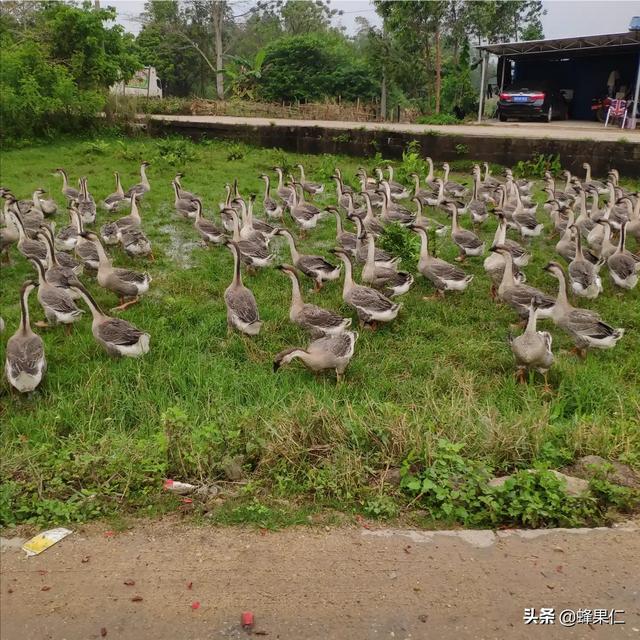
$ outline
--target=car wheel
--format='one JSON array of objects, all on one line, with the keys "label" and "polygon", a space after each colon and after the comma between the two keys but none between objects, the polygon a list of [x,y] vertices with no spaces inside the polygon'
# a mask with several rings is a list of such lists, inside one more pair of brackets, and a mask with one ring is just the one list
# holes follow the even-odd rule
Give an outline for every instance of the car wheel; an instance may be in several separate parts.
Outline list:
[{"label": "car wheel", "polygon": [[507,117],[503,113],[499,113],[498,118],[500,122],[505,122],[507,121]]}]

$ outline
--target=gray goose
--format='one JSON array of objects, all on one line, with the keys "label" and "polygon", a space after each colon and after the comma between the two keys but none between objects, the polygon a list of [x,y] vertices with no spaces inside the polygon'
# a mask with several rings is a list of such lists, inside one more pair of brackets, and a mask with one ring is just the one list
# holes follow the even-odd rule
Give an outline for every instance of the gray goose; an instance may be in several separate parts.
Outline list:
[{"label": "gray goose", "polygon": [[638,270],[640,270],[640,261],[625,249],[626,227],[626,221],[621,228],[618,246],[615,252],[607,260],[610,275],[614,283],[618,286],[627,290],[633,289],[638,284]]},{"label": "gray goose", "polygon": [[70,287],[81,284],[72,268],[66,267],[61,264],[58,259],[58,255],[54,250],[52,238],[44,229],[38,234],[38,238],[45,243],[48,251],[47,262],[48,266],[46,267],[45,276],[47,282],[52,285],[69,291],[72,297],[76,297],[72,291],[70,291]]},{"label": "gray goose", "polygon": [[298,164],[296,165],[300,172],[300,183],[304,191],[311,195],[318,195],[324,191],[324,186],[323,184],[306,181],[305,177],[304,168],[302,164]]},{"label": "gray goose", "polygon": [[62,176],[63,180],[63,185],[61,190],[64,196],[69,200],[77,200],[80,195],[80,191],[70,186],[68,181],[68,177],[66,171],[62,168],[56,168],[55,173]]},{"label": "gray goose", "polygon": [[146,161],[143,161],[140,167],[140,171],[141,181],[130,188],[125,192],[125,198],[129,199],[135,194],[136,197],[141,199],[150,189],[150,184],[147,178],[146,173],[146,168],[150,166],[150,163]]},{"label": "gray goose", "polygon": [[265,182],[265,188],[263,200],[263,208],[268,218],[273,219],[281,220],[283,216],[283,206],[270,195],[270,179],[268,175],[264,174],[259,177]]},{"label": "gray goose", "polygon": [[485,243],[474,233],[459,226],[458,219],[458,212],[455,204],[449,204],[448,207],[452,217],[451,237],[454,243],[458,246],[460,253],[456,260],[461,262],[465,260],[467,256],[479,256],[484,253]]},{"label": "gray goose", "polygon": [[199,197],[187,190],[183,189],[181,182],[181,178],[185,175],[180,172],[175,175],[174,181],[178,188],[179,197],[182,199],[190,200],[194,200]]},{"label": "gray goose", "polygon": [[410,273],[403,271],[397,271],[393,268],[377,266],[375,260],[375,238],[371,234],[367,238],[367,258],[362,273],[362,281],[380,290],[389,298],[407,293],[414,281],[413,277]]},{"label": "gray goose", "polygon": [[26,281],[21,288],[21,318],[20,325],[17,330],[9,339],[6,346],[5,367],[5,372],[10,385],[21,393],[28,393],[34,391],[42,381],[47,368],[43,339],[32,331],[29,318],[28,299],[31,291],[39,285],[34,281]]},{"label": "gray goose", "polygon": [[81,188],[76,207],[84,224],[92,224],[95,222],[97,210],[95,202],[88,190],[87,177],[80,178],[80,184]]},{"label": "gray goose", "polygon": [[14,222],[17,228],[19,236],[17,244],[18,251],[27,259],[35,259],[44,263],[47,258],[47,246],[42,242],[37,240],[33,240],[27,237],[27,235],[22,217],[17,211],[10,211],[8,212],[8,219]]},{"label": "gray goose", "polygon": [[109,211],[116,211],[118,208],[125,200],[124,191],[121,184],[120,177],[118,172],[114,172],[116,183],[116,190],[105,198],[103,202],[103,207]]},{"label": "gray goose", "polygon": [[194,227],[206,244],[224,244],[225,238],[225,230],[203,216],[202,211],[202,203],[200,199],[195,199],[196,210],[194,222]]},{"label": "gray goose", "polygon": [[257,335],[262,327],[257,304],[252,291],[243,285],[240,268],[240,249],[236,242],[227,240],[225,244],[232,253],[234,260],[234,275],[231,283],[224,292],[224,298],[227,309],[227,322],[229,331],[234,328],[243,333],[252,336]]},{"label": "gray goose", "polygon": [[599,261],[595,266],[585,258],[582,248],[582,237],[578,230],[577,226],[574,225],[576,248],[574,258],[569,264],[568,271],[571,288],[574,294],[591,299],[596,298],[602,291],[602,283],[598,271],[604,260]]},{"label": "gray goose", "polygon": [[195,217],[196,205],[195,200],[181,197],[178,183],[175,180],[171,182],[175,194],[174,205],[176,213],[185,218],[191,218]]},{"label": "gray goose", "polygon": [[57,204],[53,199],[44,199],[40,197],[47,193],[44,189],[40,188],[35,190],[33,197],[33,208],[44,216],[52,216],[56,214],[58,209]]}]

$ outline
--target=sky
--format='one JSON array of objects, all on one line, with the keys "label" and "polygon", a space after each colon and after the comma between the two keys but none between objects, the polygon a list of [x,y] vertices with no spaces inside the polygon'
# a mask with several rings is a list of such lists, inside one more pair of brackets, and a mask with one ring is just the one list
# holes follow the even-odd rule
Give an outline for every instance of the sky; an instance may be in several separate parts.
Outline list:
[{"label": "sky", "polygon": [[[545,37],[554,38],[622,32],[626,31],[632,16],[640,16],[640,0],[542,0],[547,13],[542,19]],[[336,20],[345,27],[348,33],[353,33],[356,28],[355,18],[361,16],[376,24],[380,23],[372,3],[366,0],[333,0],[332,6],[345,12]],[[118,13],[117,21],[129,31],[137,33],[141,26],[134,18],[143,11],[144,0],[103,0],[103,6],[115,6]],[[235,3],[240,13],[253,4],[251,0]]]}]

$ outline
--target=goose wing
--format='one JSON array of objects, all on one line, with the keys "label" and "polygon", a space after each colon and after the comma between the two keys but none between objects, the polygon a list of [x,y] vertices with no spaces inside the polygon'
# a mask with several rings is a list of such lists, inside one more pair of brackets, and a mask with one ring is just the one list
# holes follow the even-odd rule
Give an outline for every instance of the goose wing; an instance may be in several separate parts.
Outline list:
[{"label": "goose wing", "polygon": [[431,262],[427,267],[427,269],[431,274],[438,279],[448,281],[464,281],[468,276],[463,270],[456,266],[440,260]]},{"label": "goose wing", "polygon": [[545,294],[536,288],[525,285],[517,285],[519,286],[510,287],[506,290],[503,297],[513,305],[528,309],[532,298],[539,297],[539,307],[543,309],[549,309],[555,305],[555,299]]},{"label": "goose wing", "polygon": [[300,257],[296,266],[307,275],[310,273],[325,272],[331,272],[335,271],[336,267],[324,259],[323,257],[314,255],[305,255]]},{"label": "goose wing", "polygon": [[635,259],[630,255],[616,253],[609,257],[608,262],[609,269],[614,272],[622,279],[628,278],[635,273],[636,265]]},{"label": "goose wing", "polygon": [[374,289],[359,285],[353,287],[348,296],[350,301],[353,305],[370,311],[381,312],[387,311],[396,307],[396,304],[381,293]]},{"label": "goose wing", "polygon": [[16,377],[22,372],[34,375],[40,370],[41,363],[45,356],[44,349],[44,345],[42,339],[37,334],[32,334],[28,336],[14,336],[8,341],[6,349],[6,361],[12,375]]},{"label": "goose wing", "polygon": [[565,322],[568,329],[573,332],[581,335],[585,335],[595,339],[604,339],[615,334],[616,330],[601,319],[598,313],[585,309],[573,309],[568,315]]},{"label": "goose wing", "polygon": [[350,357],[353,354],[355,341],[355,333],[351,332],[345,332],[340,334],[332,336],[325,336],[314,341],[309,345],[308,350],[329,352],[338,358]]},{"label": "goose wing", "polygon": [[456,244],[470,249],[474,249],[479,247],[484,243],[477,235],[470,231],[464,229],[460,229],[453,234],[453,238]]},{"label": "goose wing", "polygon": [[249,324],[259,321],[259,313],[257,303],[253,294],[247,287],[236,287],[227,290],[224,297],[228,308],[243,322]]},{"label": "goose wing", "polygon": [[595,281],[596,275],[593,265],[585,260],[574,260],[569,265],[568,269],[570,278],[584,287],[590,286]]},{"label": "goose wing", "polygon": [[105,342],[120,346],[131,346],[136,344],[144,334],[132,324],[120,318],[111,318],[99,324],[96,329],[96,336]]},{"label": "goose wing", "polygon": [[322,327],[333,328],[341,326],[345,319],[337,313],[312,304],[305,304],[302,310],[301,314],[303,321],[315,326]]},{"label": "goose wing", "polygon": [[48,286],[40,288],[39,296],[42,304],[57,313],[64,314],[81,313],[82,311],[78,308],[68,292],[58,287]]},{"label": "goose wing", "polygon": [[124,268],[114,268],[113,271],[115,276],[120,280],[124,282],[129,284],[140,285],[144,284],[148,279],[148,275],[149,274],[126,269]]}]

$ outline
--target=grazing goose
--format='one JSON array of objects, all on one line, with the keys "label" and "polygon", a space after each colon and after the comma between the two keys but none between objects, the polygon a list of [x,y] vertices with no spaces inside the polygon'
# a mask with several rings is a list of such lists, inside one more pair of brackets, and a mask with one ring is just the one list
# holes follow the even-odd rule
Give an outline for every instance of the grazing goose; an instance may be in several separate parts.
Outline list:
[{"label": "grazing goose", "polygon": [[[296,224],[300,227],[302,236],[308,230],[315,228],[323,212],[314,205],[305,201],[303,189],[301,183],[294,183],[293,193],[292,193],[289,206],[289,213]],[[300,188],[298,192],[296,186]]]},{"label": "grazing goose", "polygon": [[607,258],[607,263],[611,278],[616,285],[622,288],[629,290],[633,289],[638,284],[638,271],[640,268],[640,263],[634,258],[632,254],[625,249],[626,227],[626,223],[623,223],[621,228],[618,246],[615,252]]},{"label": "grazing goose", "polygon": [[332,251],[340,258],[345,266],[343,293],[343,300],[349,305],[355,308],[361,324],[370,326],[374,331],[378,322],[388,322],[396,318],[401,305],[394,303],[378,291],[369,287],[357,284],[353,281],[352,270],[352,265],[348,255],[342,250],[336,249]]},{"label": "grazing goose", "polygon": [[240,232],[240,227],[237,213],[232,209],[227,209],[233,223],[233,240],[239,251],[242,262],[247,265],[248,268],[252,270],[259,268],[263,268],[271,265],[275,256],[270,253],[265,245],[261,242],[241,239]]},{"label": "grazing goose", "polygon": [[357,242],[357,238],[356,234],[350,232],[344,231],[342,218],[337,208],[329,206],[326,210],[334,214],[336,221],[336,241],[339,247],[351,254],[355,254]]},{"label": "grazing goose", "polygon": [[594,299],[602,292],[602,284],[600,276],[598,274],[598,270],[604,261],[599,262],[597,265],[592,264],[585,258],[582,248],[582,238],[578,230],[577,226],[574,225],[576,249],[573,260],[569,263],[568,270],[570,283],[572,292],[579,296]]},{"label": "grazing goose", "polygon": [[17,211],[7,210],[8,218],[14,223],[18,231],[19,237],[17,243],[18,250],[26,259],[35,259],[41,262],[46,262],[47,256],[47,247],[43,242],[28,238],[22,217]]},{"label": "grazing goose", "polygon": [[150,163],[146,161],[143,161],[140,167],[140,173],[141,181],[130,188],[125,192],[125,198],[129,199],[135,194],[136,197],[141,199],[150,189],[150,184],[147,178],[146,173],[146,168],[150,166]]},{"label": "grazing goose", "polygon": [[34,191],[33,196],[33,208],[44,216],[52,216],[56,214],[58,209],[57,204],[53,199],[44,199],[40,197],[47,193],[44,189],[40,188]]},{"label": "grazing goose", "polygon": [[195,218],[196,207],[195,200],[191,199],[183,198],[180,195],[180,189],[178,183],[174,180],[172,184],[175,196],[174,201],[174,207],[177,214],[184,218]]},{"label": "grazing goose", "polygon": [[522,320],[528,318],[531,299],[537,297],[539,300],[538,306],[540,318],[550,317],[555,303],[555,299],[545,294],[541,291],[533,287],[523,284],[517,283],[513,274],[513,262],[511,254],[507,248],[501,245],[491,247],[491,251],[500,252],[504,259],[504,268],[503,277],[497,292],[498,298],[513,308]]},{"label": "grazing goose", "polygon": [[62,176],[63,180],[62,192],[65,197],[70,200],[78,200],[80,194],[79,190],[69,186],[68,178],[67,174],[65,170],[61,168],[56,168],[55,173]]},{"label": "grazing goose", "polygon": [[88,290],[83,286],[76,288],[92,313],[92,333],[96,341],[112,356],[138,357],[149,352],[150,345],[150,335],[138,329],[132,324],[124,319],[111,317],[105,314]]},{"label": "grazing goose", "polygon": [[76,273],[71,268],[61,265],[58,259],[58,254],[54,251],[53,242],[50,235],[45,231],[43,226],[43,231],[38,234],[38,238],[43,242],[47,248],[47,260],[45,268],[45,278],[47,282],[52,285],[66,290],[75,298],[74,292],[70,291],[70,287],[75,286],[80,282],[77,277]]},{"label": "grazing goose", "polygon": [[292,261],[294,266],[314,281],[314,287],[315,291],[319,291],[323,287],[324,282],[336,280],[340,277],[341,268],[333,265],[327,261],[322,256],[316,255],[300,254],[297,250],[293,236],[288,230],[282,228],[277,230],[277,234],[286,238],[289,246]]},{"label": "grazing goose", "polygon": [[509,335],[509,342],[516,361],[516,377],[520,383],[525,383],[525,374],[527,370],[535,369],[544,376],[545,391],[550,391],[547,379],[548,370],[552,366],[554,358],[551,348],[552,344],[552,337],[550,333],[537,330],[537,314],[540,301],[533,297],[530,303],[528,321],[523,334],[514,338]]},{"label": "grazing goose", "polygon": [[375,238],[371,234],[367,238],[367,258],[362,273],[362,281],[380,290],[389,298],[407,293],[413,283],[414,279],[410,273],[402,271],[397,271],[393,268],[377,266],[375,260]]},{"label": "grazing goose", "polygon": [[300,283],[297,272],[294,267],[287,264],[283,264],[276,267],[290,278],[292,285],[292,297],[289,315],[291,322],[300,326],[309,332],[314,337],[319,337],[323,335],[334,335],[344,332],[350,327],[352,322],[351,318],[345,318],[334,312],[312,304],[305,303],[301,293]]},{"label": "grazing goose", "polygon": [[93,232],[82,232],[82,237],[94,243],[99,256],[97,279],[99,285],[113,292],[119,297],[120,305],[113,310],[123,310],[139,302],[140,296],[147,292],[152,279],[148,273],[139,272],[124,268],[114,268],[99,239]]},{"label": "grazing goose", "polygon": [[198,197],[191,192],[187,191],[188,190],[183,189],[181,182],[181,178],[184,177],[184,173],[178,172],[174,178],[174,180],[177,184],[179,197],[182,199],[190,200],[194,200]]},{"label": "grazing goose", "polygon": [[293,188],[284,184],[283,172],[282,168],[278,167],[273,167],[278,176],[278,185],[276,191],[276,195],[284,202],[286,206],[289,206],[295,194]]},{"label": "grazing goose", "polygon": [[385,181],[382,182],[383,188],[380,192],[383,198],[381,213],[381,220],[388,224],[397,223],[406,226],[414,223],[415,215],[407,208],[391,202],[390,190],[389,183]]},{"label": "grazing goose", "polygon": [[589,163],[586,162],[582,165],[585,170],[585,179],[582,184],[583,188],[586,189],[590,188],[596,190],[600,194],[606,194],[608,191],[607,186],[603,182],[596,180],[592,180],[591,173],[591,167]]},{"label": "grazing goose", "polygon": [[298,359],[302,361],[304,365],[316,373],[325,370],[334,370],[336,374],[336,379],[338,383],[342,380],[345,371],[354,353],[355,343],[359,334],[351,331],[346,331],[339,334],[321,337],[311,342],[306,349],[296,347],[286,349],[276,355],[273,365],[274,373],[283,365]]},{"label": "grazing goose", "polygon": [[114,172],[116,183],[116,190],[105,198],[103,201],[103,205],[106,210],[111,211],[116,211],[120,205],[124,202],[125,198],[124,191],[121,184],[120,177],[118,172]]},{"label": "grazing goose", "polygon": [[454,243],[459,247],[460,253],[456,260],[461,262],[465,260],[467,256],[479,256],[484,253],[485,243],[474,233],[459,226],[458,219],[458,212],[455,204],[449,204],[448,206],[452,216],[452,221],[451,236]]},{"label": "grazing goose", "polygon": [[194,222],[194,227],[206,244],[210,244],[209,243],[218,245],[224,243],[225,239],[225,230],[203,216],[202,211],[202,203],[200,199],[195,199],[196,210]]},{"label": "grazing goose", "polygon": [[605,323],[597,312],[586,309],[581,309],[573,307],[568,300],[565,274],[562,268],[558,263],[550,262],[544,269],[559,281],[558,294],[551,316],[555,324],[566,331],[572,336],[575,346],[574,351],[582,357],[586,357],[587,349],[592,348],[606,349],[614,347],[617,342],[624,334],[624,328],[615,328]]},{"label": "grazing goose", "polygon": [[424,227],[415,225],[410,228],[420,237],[421,243],[421,247],[420,256],[418,264],[418,271],[436,287],[436,297],[444,297],[445,291],[461,291],[465,290],[473,278],[473,275],[467,275],[463,270],[458,267],[438,258],[434,257],[429,253],[428,242],[428,234]]},{"label": "grazing goose", "polygon": [[28,299],[31,291],[39,285],[35,282],[27,281],[22,285],[20,302],[21,306],[21,318],[20,325],[17,330],[9,339],[6,346],[5,372],[10,385],[21,393],[26,393],[34,391],[42,380],[47,368],[43,339],[32,331],[29,318]]},{"label": "grazing goose", "polygon": [[317,195],[324,192],[324,186],[323,184],[306,181],[305,177],[304,168],[302,164],[297,164],[296,166],[300,172],[300,183],[303,190],[307,193],[312,196]]},{"label": "grazing goose", "polygon": [[[409,198],[411,194],[404,185],[394,181],[394,170],[391,165],[387,165],[386,168],[389,176],[389,180],[385,181],[388,184],[389,188],[388,192],[390,200],[399,200]],[[383,181],[381,178],[379,182]]]},{"label": "grazing goose", "polygon": [[238,244],[234,241],[227,240],[225,244],[232,253],[234,260],[234,274],[232,282],[225,291],[224,298],[227,309],[227,318],[228,332],[235,328],[241,332],[251,336],[258,335],[262,325],[260,320],[258,307],[252,291],[243,285],[240,267],[240,259],[241,253]]},{"label": "grazing goose", "polygon": [[120,232],[120,243],[125,253],[130,257],[148,257],[152,260],[154,260],[153,252],[151,242],[144,232],[140,228],[132,226],[124,229]]},{"label": "grazing goose", "polygon": [[457,182],[449,180],[450,166],[446,161],[443,165],[444,177],[443,176],[444,189],[446,194],[455,198],[461,198],[465,196],[468,192],[468,188],[465,186]]},{"label": "grazing goose", "polygon": [[79,199],[78,197],[76,207],[83,223],[88,224],[94,224],[96,217],[96,205],[93,198],[88,191],[87,179],[83,177],[80,180],[80,185],[81,189]]},{"label": "grazing goose", "polygon": [[71,324],[79,320],[83,313],[83,311],[77,307],[70,292],[65,289],[57,287],[47,282],[45,269],[43,264],[37,260],[29,258],[36,269],[39,283],[37,298],[47,318],[47,322],[38,322],[35,326],[49,327],[56,323],[65,324],[67,330],[71,328]]},{"label": "grazing goose", "polygon": [[265,188],[263,202],[263,208],[268,218],[272,219],[281,220],[283,217],[283,206],[270,196],[270,177],[264,174],[259,177],[265,181]]}]

